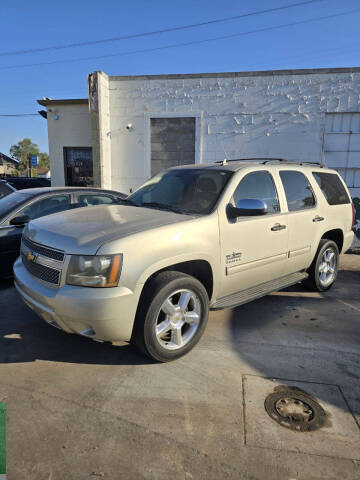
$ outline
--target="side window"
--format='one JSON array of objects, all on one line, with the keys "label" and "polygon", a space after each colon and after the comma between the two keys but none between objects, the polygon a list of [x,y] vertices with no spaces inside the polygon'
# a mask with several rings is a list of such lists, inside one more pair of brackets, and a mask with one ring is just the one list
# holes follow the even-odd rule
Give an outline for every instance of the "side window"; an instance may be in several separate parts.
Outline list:
[{"label": "side window", "polygon": [[27,206],[17,213],[17,215],[27,215],[31,219],[35,219],[40,217],[67,210],[70,208],[70,195],[55,195],[40,199]]},{"label": "side window", "polygon": [[337,174],[328,173],[322,172],[313,172],[314,177],[322,191],[329,205],[334,205],[349,204],[350,202],[348,195],[340,179]]},{"label": "side window", "polygon": [[289,211],[293,211],[311,208],[316,205],[315,198],[312,191],[311,187],[305,175],[300,172],[296,171],[280,171],[280,175],[284,188],[286,196]]},{"label": "side window", "polygon": [[87,193],[89,194],[78,194],[77,199],[78,197],[78,203],[82,206],[92,206],[104,204],[116,204],[118,203],[114,197],[109,196],[101,194],[91,194]]},{"label": "side window", "polygon": [[7,185],[2,182],[0,182],[0,198],[9,194],[13,192]]},{"label": "side window", "polygon": [[272,177],[267,171],[257,171],[248,174],[241,180],[234,193],[233,197],[235,205],[242,199],[259,199],[265,201],[267,205],[269,213],[274,213],[280,211],[279,201],[275,185]]}]

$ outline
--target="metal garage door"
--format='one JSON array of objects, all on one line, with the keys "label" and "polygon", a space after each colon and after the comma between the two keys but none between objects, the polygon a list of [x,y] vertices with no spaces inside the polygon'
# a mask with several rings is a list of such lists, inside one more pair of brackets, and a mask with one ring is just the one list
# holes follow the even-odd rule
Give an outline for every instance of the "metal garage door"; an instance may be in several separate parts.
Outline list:
[{"label": "metal garage door", "polygon": [[326,120],[324,142],[324,159],[326,165],[339,171],[339,172],[345,180],[353,195],[358,195],[360,191],[355,189],[360,189],[360,113],[331,113],[326,115]]},{"label": "metal garage door", "polygon": [[193,117],[182,117],[180,118],[151,118],[151,176],[166,168],[174,166],[195,163],[195,133],[196,119]]}]

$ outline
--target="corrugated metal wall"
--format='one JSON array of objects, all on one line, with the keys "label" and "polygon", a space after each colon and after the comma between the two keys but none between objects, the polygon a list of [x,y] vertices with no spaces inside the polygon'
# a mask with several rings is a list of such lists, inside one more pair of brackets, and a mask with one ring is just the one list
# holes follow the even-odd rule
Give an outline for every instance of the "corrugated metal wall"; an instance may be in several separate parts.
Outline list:
[{"label": "corrugated metal wall", "polygon": [[352,189],[360,189],[360,113],[327,113],[326,118],[324,141],[324,158],[326,165],[332,168],[336,168],[345,180],[352,193],[356,194],[359,192]]}]

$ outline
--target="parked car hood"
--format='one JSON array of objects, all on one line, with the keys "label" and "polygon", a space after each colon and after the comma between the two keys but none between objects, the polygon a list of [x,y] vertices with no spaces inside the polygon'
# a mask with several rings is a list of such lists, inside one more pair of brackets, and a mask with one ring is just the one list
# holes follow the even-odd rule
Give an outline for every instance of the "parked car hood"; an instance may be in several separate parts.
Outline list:
[{"label": "parked car hood", "polygon": [[111,206],[99,206],[82,208],[54,214],[31,221],[27,226],[24,232],[25,236],[35,242],[65,251],[71,254],[95,254],[101,245],[113,240],[117,240],[136,233],[190,219],[190,215],[184,215],[162,210],[124,205],[113,205]]}]

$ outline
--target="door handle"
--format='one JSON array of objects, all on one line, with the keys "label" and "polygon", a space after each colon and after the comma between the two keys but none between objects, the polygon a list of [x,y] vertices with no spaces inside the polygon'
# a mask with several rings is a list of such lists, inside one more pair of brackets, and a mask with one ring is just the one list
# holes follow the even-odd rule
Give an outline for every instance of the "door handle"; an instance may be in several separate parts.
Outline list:
[{"label": "door handle", "polygon": [[313,222],[319,222],[325,220],[325,218],[318,215],[317,215],[313,218]]},{"label": "door handle", "polygon": [[272,228],[271,226],[271,231],[279,231],[285,229],[286,229],[286,225],[282,225],[279,223],[275,224]]}]

